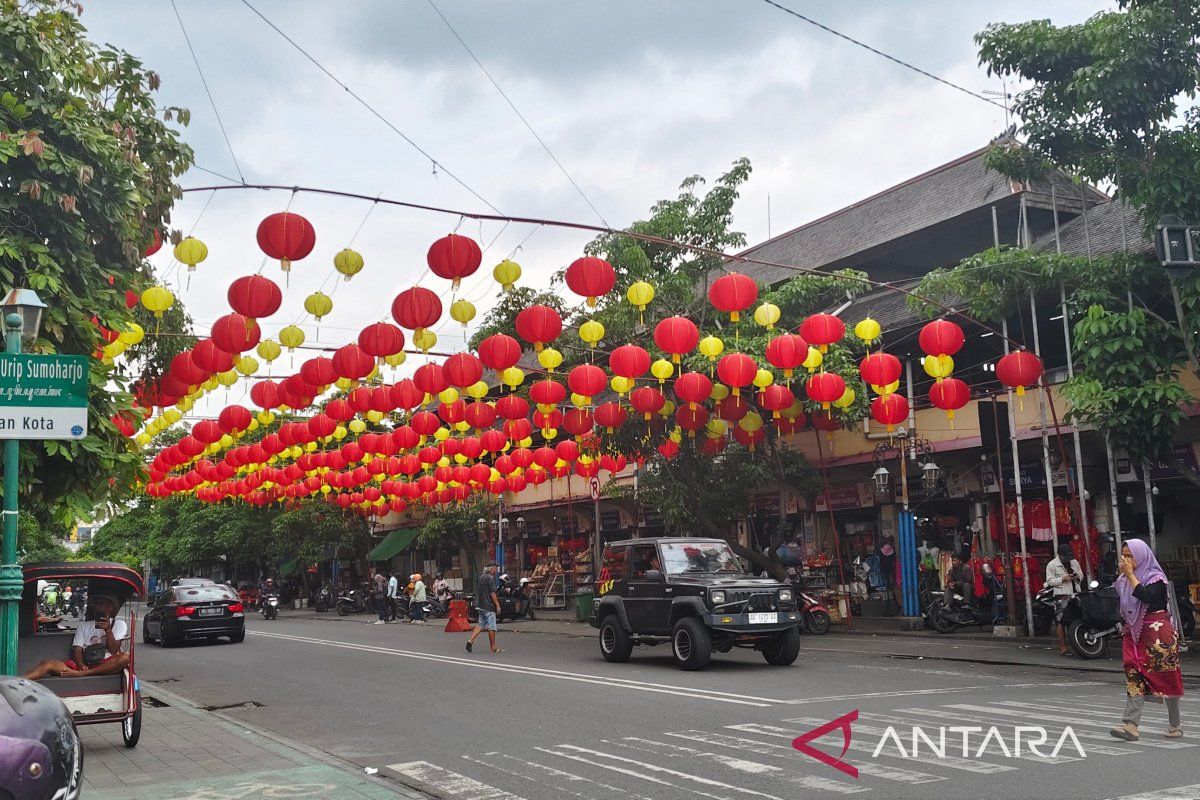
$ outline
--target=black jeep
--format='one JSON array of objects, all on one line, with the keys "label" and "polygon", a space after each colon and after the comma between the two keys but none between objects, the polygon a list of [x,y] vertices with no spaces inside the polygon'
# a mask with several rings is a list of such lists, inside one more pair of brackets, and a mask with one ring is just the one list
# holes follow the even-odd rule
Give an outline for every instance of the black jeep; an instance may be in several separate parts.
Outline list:
[{"label": "black jeep", "polygon": [[634,645],[654,645],[669,642],[677,665],[683,670],[701,670],[708,666],[713,650],[724,653],[737,646],[759,650],[770,665],[790,666],[799,655],[799,616],[791,588],[779,581],[746,575],[728,544],[722,540],[687,538],[649,538],[616,542],[605,547],[596,587],[597,598],[588,622],[598,630],[602,657],[611,662],[627,662]]}]

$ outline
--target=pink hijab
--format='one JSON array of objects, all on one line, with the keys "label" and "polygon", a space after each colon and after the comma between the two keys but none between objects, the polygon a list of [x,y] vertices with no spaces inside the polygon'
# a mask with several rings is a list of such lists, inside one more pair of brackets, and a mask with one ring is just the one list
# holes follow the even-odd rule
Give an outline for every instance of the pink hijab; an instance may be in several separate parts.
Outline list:
[{"label": "pink hijab", "polygon": [[[1133,595],[1133,589],[1123,573],[1115,583],[1120,599],[1120,612],[1129,630],[1132,639],[1136,642],[1140,637],[1147,608],[1146,604]],[[1149,546],[1141,539],[1128,539],[1124,543],[1129,549],[1136,564],[1134,574],[1140,583],[1146,585],[1161,581],[1166,582],[1167,578]]]}]

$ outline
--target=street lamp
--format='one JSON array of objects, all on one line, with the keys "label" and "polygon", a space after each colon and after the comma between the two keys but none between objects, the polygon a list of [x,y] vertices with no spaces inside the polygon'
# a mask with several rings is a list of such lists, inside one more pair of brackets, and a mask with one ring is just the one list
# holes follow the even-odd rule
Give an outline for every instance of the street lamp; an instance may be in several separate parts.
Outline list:
[{"label": "street lamp", "polygon": [[926,462],[922,469],[922,484],[927,491],[931,491],[937,488],[940,483],[941,477],[941,468],[933,461],[931,460]]},{"label": "street lamp", "polygon": [[488,530],[488,521],[481,517],[476,520],[477,531],[481,538],[482,539],[487,536]]},{"label": "street lamp", "polygon": [[890,474],[884,465],[880,465],[873,475],[872,478],[875,490],[878,495],[886,495],[890,482]]},{"label": "street lamp", "polygon": [[[0,672],[9,675],[17,675],[17,655],[19,623],[19,605],[23,588],[22,570],[17,561],[19,466],[19,439],[7,439],[4,443],[3,456],[4,478],[3,545],[0,549]],[[5,346],[6,354],[21,354],[22,337],[36,338],[45,305],[34,291],[29,289],[12,289],[3,303]]]}]

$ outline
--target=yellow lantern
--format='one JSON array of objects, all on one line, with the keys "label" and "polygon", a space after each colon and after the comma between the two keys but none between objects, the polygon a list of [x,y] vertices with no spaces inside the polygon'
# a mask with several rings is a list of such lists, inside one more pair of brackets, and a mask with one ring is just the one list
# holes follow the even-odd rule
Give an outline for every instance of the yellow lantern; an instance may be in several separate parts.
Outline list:
[{"label": "yellow lantern", "polygon": [[763,418],[756,411],[750,411],[738,421],[738,426],[743,430],[749,433],[755,432],[761,429],[764,424]]},{"label": "yellow lantern", "polygon": [[328,296],[321,292],[317,291],[307,297],[303,304],[304,309],[315,318],[318,322],[332,311],[333,305],[332,299]]},{"label": "yellow lantern", "polygon": [[448,387],[440,392],[437,396],[440,403],[448,405],[453,403],[459,399],[459,392],[453,387]]},{"label": "yellow lantern", "polygon": [[669,439],[679,445],[682,441],[682,434],[679,428],[675,427],[668,435]]},{"label": "yellow lantern", "polygon": [[881,396],[894,393],[899,388],[899,380],[897,380],[885,386],[871,384],[871,389]]},{"label": "yellow lantern", "polygon": [[639,311],[639,317],[640,321],[644,321],[643,316],[645,310],[649,303],[652,302],[655,296],[655,291],[652,285],[644,281],[638,281],[630,285],[627,291],[627,297],[630,303],[636,307]]},{"label": "yellow lantern", "polygon": [[202,383],[201,387],[210,392],[216,389],[220,385],[216,376],[214,375]]},{"label": "yellow lantern", "polygon": [[712,390],[711,397],[716,403],[727,398],[730,394],[730,390],[728,386],[718,382],[714,382]]},{"label": "yellow lantern", "polygon": [[465,421],[461,421],[454,424],[455,430],[462,433],[469,431],[471,426]]},{"label": "yellow lantern", "polygon": [[525,372],[516,366],[507,368],[500,373],[500,377],[502,382],[511,389],[514,389],[522,384],[525,378]]},{"label": "yellow lantern", "polygon": [[510,260],[506,259],[497,264],[493,269],[493,277],[501,286],[504,291],[511,291],[517,281],[521,276],[522,270],[519,264]]},{"label": "yellow lantern", "polygon": [[854,333],[860,340],[869,345],[879,339],[881,334],[881,327],[879,323],[870,317],[867,317],[857,323],[854,327]]},{"label": "yellow lantern", "polygon": [[174,258],[181,263],[185,264],[188,272],[194,271],[196,265],[204,261],[208,254],[208,248],[203,242],[190,236],[185,238],[175,245],[173,251]]},{"label": "yellow lantern", "polygon": [[384,413],[377,410],[371,409],[366,412],[367,420],[373,423],[378,424],[384,419]]},{"label": "yellow lantern", "polygon": [[413,344],[425,354],[437,344],[437,337],[435,333],[427,329],[414,330]]},{"label": "yellow lantern", "polygon": [[243,355],[237,362],[235,366],[238,372],[247,376],[255,374],[259,368],[259,364],[256,359],[248,355]]},{"label": "yellow lantern", "polygon": [[774,374],[769,370],[759,368],[752,382],[755,387],[760,389],[764,389],[774,383]]},{"label": "yellow lantern", "polygon": [[816,348],[810,346],[806,357],[802,364],[811,373],[821,366],[823,359],[823,354]]},{"label": "yellow lantern", "polygon": [[333,261],[336,271],[344,276],[344,280],[348,281],[362,270],[364,266],[364,260],[360,253],[349,248],[346,248],[337,253],[334,257]]},{"label": "yellow lantern", "polygon": [[701,339],[698,344],[698,348],[700,353],[708,358],[710,362],[714,361],[724,352],[724,345],[723,340],[715,336],[709,335]]},{"label": "yellow lantern", "polygon": [[610,381],[610,386],[613,391],[617,393],[619,397],[623,397],[627,393],[632,390],[634,384],[634,380],[621,376],[614,376]]},{"label": "yellow lantern", "polygon": [[265,362],[270,363],[281,355],[281,347],[276,341],[269,339],[265,339],[260,341],[256,348],[257,353]]},{"label": "yellow lantern", "polygon": [[160,286],[152,286],[141,293],[141,302],[143,306],[153,313],[156,318],[161,318],[165,312],[173,306],[175,299],[173,294],[165,288]]},{"label": "yellow lantern", "polygon": [[846,409],[854,403],[856,398],[856,392],[851,388],[847,387],[840,398],[832,403],[834,406],[841,409]]},{"label": "yellow lantern", "polygon": [[110,362],[123,352],[127,348],[119,339],[107,345],[102,348],[102,353],[105,360]]},{"label": "yellow lantern", "polygon": [[723,420],[715,417],[708,420],[705,432],[706,436],[713,439],[720,438],[726,434],[727,430],[727,423]]},{"label": "yellow lantern", "polygon": [[537,358],[540,365],[549,372],[553,372],[563,361],[563,357],[560,351],[553,348],[547,347],[537,353]]},{"label": "yellow lantern", "polygon": [[677,406],[673,401],[667,400],[662,408],[657,412],[664,417],[669,417],[675,413]]},{"label": "yellow lantern", "polygon": [[275,414],[270,411],[264,410],[259,412],[256,416],[259,422],[263,425],[269,425],[273,423],[275,419]]},{"label": "yellow lantern", "polygon": [[778,323],[781,317],[781,309],[776,305],[768,302],[764,302],[755,309],[753,316],[755,322],[768,330],[773,330],[776,323]]},{"label": "yellow lantern", "polygon": [[924,370],[929,376],[934,378],[939,382],[952,374],[954,367],[954,361],[951,355],[928,355],[923,358],[923,366]]},{"label": "yellow lantern", "polygon": [[405,363],[407,355],[402,351],[385,357],[384,358],[384,362],[387,366],[395,368]]},{"label": "yellow lantern", "polygon": [[193,408],[194,402],[191,398],[184,397],[175,405],[179,410],[185,413]]},{"label": "yellow lantern", "polygon": [[137,434],[134,438],[134,440],[139,446],[144,447],[148,446],[152,440],[152,438],[148,433],[143,432]]},{"label": "yellow lantern", "polygon": [[788,408],[781,411],[779,415],[790,420],[796,419],[804,414],[804,407],[803,402],[797,399]]},{"label": "yellow lantern", "polygon": [[464,299],[458,299],[451,304],[449,312],[451,318],[456,321],[462,324],[464,328],[476,315],[476,308],[472,303]]},{"label": "yellow lantern", "polygon": [[279,340],[281,344],[287,348],[290,353],[303,344],[306,338],[303,330],[297,326],[293,325],[289,325],[280,330],[279,336]]},{"label": "yellow lantern", "polygon": [[577,408],[585,408],[589,406],[591,398],[587,396],[582,395],[572,392],[570,396],[570,402]]},{"label": "yellow lantern", "polygon": [[604,337],[605,331],[603,324],[594,320],[589,320],[580,326],[579,333],[580,338],[592,348]]},{"label": "yellow lantern", "polygon": [[340,377],[335,380],[334,385],[340,390],[347,391],[354,387],[354,382],[347,378]]},{"label": "yellow lantern", "polygon": [[670,360],[660,359],[652,363],[650,370],[651,374],[662,384],[674,375],[674,367]]},{"label": "yellow lantern", "polygon": [[129,346],[135,345],[142,341],[144,337],[144,330],[135,322],[131,321],[119,335],[118,340]]},{"label": "yellow lantern", "polygon": [[[340,441],[344,439],[348,434],[347,428],[339,424],[335,429],[333,435],[334,439]],[[311,452],[309,449],[310,444],[315,451],[315,442],[310,442],[306,444],[304,449]]]},{"label": "yellow lantern", "polygon": [[348,427],[350,431],[357,435],[363,433],[366,429],[366,423],[360,419],[353,419],[348,422]]},{"label": "yellow lantern", "polygon": [[487,396],[489,389],[488,384],[484,381],[480,380],[467,387],[466,388],[466,392],[472,399],[479,400]]}]

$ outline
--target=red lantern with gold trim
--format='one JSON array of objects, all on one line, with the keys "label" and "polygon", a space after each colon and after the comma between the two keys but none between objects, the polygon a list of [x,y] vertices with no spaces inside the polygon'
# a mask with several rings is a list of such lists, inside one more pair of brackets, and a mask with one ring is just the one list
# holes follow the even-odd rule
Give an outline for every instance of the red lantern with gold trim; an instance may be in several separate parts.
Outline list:
[{"label": "red lantern with gold trim", "polygon": [[614,288],[616,278],[614,269],[610,263],[597,257],[584,257],[575,260],[568,267],[565,273],[565,282],[572,292],[585,298],[588,307],[596,307],[598,298],[610,292]]},{"label": "red lantern with gold trim", "polygon": [[907,399],[899,394],[889,394],[876,397],[871,404],[871,414],[873,419],[886,427],[889,432],[893,431],[895,426],[901,423],[909,416],[909,405]]},{"label": "red lantern with gold trim", "polygon": [[699,338],[699,332],[695,324],[689,319],[679,316],[675,316],[662,319],[656,326],[653,337],[656,345],[665,352],[671,355],[673,363],[680,363],[682,355],[692,352],[698,344]]},{"label": "red lantern with gold trim", "polygon": [[708,295],[710,301],[715,308],[730,315],[730,320],[735,323],[739,321],[740,313],[750,307],[758,299],[758,286],[751,277],[735,272],[730,272],[714,280],[710,285]]},{"label": "red lantern with gold trim", "polygon": [[1026,386],[1036,385],[1043,372],[1043,364],[1040,358],[1027,350],[1018,350],[1001,357],[996,364],[995,373],[997,378],[1001,383],[1010,388],[1015,388],[1017,396],[1024,396]]},{"label": "red lantern with gold trim", "polygon": [[279,260],[284,272],[290,271],[291,263],[302,259],[310,253],[315,245],[315,230],[309,221],[298,214],[286,211],[270,215],[260,222],[256,235],[259,247],[270,258]]},{"label": "red lantern with gold trim", "polygon": [[800,334],[808,344],[817,346],[821,353],[827,352],[828,346],[841,340],[845,333],[845,324],[841,319],[830,314],[820,313],[809,316],[803,321],[800,327]]},{"label": "red lantern with gold trim", "polygon": [[482,253],[478,244],[468,237],[452,233],[434,242],[427,251],[427,262],[430,269],[436,276],[452,281],[452,287],[457,290],[462,279],[475,273],[482,262]]},{"label": "red lantern with gold trim", "polygon": [[533,305],[521,310],[515,318],[515,327],[518,334],[521,338],[533,344],[536,351],[541,351],[545,345],[554,341],[562,333],[562,319],[558,312],[552,308],[542,305]]}]

